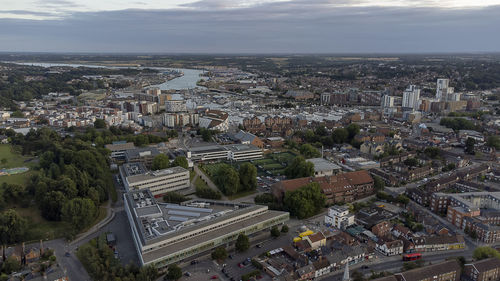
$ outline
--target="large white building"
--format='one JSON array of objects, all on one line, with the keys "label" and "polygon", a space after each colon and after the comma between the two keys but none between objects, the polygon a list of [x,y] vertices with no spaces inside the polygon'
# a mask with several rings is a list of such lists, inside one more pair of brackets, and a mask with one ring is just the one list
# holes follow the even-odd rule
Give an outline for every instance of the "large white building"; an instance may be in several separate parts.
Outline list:
[{"label": "large white building", "polygon": [[188,158],[194,161],[215,161],[222,160],[241,161],[245,161],[255,159],[259,159],[263,157],[263,153],[262,149],[250,144],[238,144],[222,145],[212,144],[214,145],[199,146],[191,147],[187,154]]},{"label": "large white building", "polygon": [[408,108],[417,109],[419,105],[420,93],[420,89],[419,89],[414,85],[410,85],[403,93],[403,98],[402,107]]},{"label": "large white building", "polygon": [[438,79],[437,81],[436,94],[436,99],[439,101],[448,101],[450,98],[450,94],[452,98],[457,98],[452,96],[454,92],[454,88],[453,87],[449,87],[449,79]]},{"label": "large white building", "polygon": [[344,206],[333,206],[328,209],[328,212],[326,216],[325,214],[325,224],[330,225],[331,225],[340,229],[345,229],[349,226],[354,224],[355,222],[354,217],[355,219],[354,214],[350,214],[348,208]]},{"label": "large white building", "polygon": [[169,113],[183,112],[187,111],[186,104],[187,103],[183,100],[179,99],[173,99],[171,100],[166,100],[165,103],[165,111]]},{"label": "large white building", "polygon": [[124,205],[131,229],[133,239],[141,265],[153,265],[161,270],[166,268],[169,264],[177,263],[209,251],[219,246],[228,246],[234,243],[239,234],[243,233],[252,239],[256,234],[262,231],[267,231],[274,226],[282,224],[289,220],[289,213],[285,212],[269,210],[266,206],[227,202],[196,200],[184,202],[180,205],[176,204],[157,203],[148,189],[124,193]]},{"label": "large white building", "polygon": [[166,193],[190,187],[190,180],[189,171],[181,167],[173,167],[166,169],[155,171],[148,171],[142,163],[128,163],[120,166],[120,175],[123,183],[126,190],[136,190],[149,189],[155,197],[160,197]]}]

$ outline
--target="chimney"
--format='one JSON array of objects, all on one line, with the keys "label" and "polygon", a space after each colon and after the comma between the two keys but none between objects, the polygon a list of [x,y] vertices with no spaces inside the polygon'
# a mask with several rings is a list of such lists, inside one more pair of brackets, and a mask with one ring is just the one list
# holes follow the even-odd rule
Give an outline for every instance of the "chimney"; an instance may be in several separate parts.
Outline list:
[{"label": "chimney", "polygon": [[40,256],[42,256],[44,251],[43,244],[43,242],[41,238],[40,241]]}]

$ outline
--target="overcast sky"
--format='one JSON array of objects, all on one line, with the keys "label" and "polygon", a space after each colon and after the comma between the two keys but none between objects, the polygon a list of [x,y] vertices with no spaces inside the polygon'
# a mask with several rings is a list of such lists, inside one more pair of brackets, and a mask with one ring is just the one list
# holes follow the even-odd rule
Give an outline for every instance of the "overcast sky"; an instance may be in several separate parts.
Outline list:
[{"label": "overcast sky", "polygon": [[216,0],[0,0],[0,51],[88,52],[233,53],[394,53],[447,52],[500,52],[500,0],[413,0]]}]

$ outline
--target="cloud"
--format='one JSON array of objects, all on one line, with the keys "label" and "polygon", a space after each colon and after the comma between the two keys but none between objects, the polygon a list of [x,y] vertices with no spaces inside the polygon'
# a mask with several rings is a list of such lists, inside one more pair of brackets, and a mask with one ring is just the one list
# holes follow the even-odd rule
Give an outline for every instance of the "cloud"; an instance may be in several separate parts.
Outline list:
[{"label": "cloud", "polygon": [[[4,51],[63,51],[86,52],[154,52],[172,53],[177,52],[208,53],[348,53],[373,52],[463,52],[500,51],[500,37],[494,36],[500,23],[500,7],[447,9],[426,7],[380,6],[344,6],[354,1],[300,0],[281,2],[263,2],[247,7],[226,6],[227,1],[204,0],[185,8],[162,10],[133,9],[117,11],[93,12],[75,12],[68,18],[35,22],[27,20],[0,19],[0,49]],[[217,9],[200,8],[207,3],[217,5]]]}]

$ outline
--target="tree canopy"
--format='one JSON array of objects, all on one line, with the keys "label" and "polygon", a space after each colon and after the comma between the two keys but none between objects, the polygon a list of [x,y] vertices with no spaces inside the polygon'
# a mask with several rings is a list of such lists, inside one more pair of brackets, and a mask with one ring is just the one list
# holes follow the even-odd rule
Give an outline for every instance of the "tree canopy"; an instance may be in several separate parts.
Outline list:
[{"label": "tree canopy", "polygon": [[286,191],[283,201],[285,209],[289,211],[292,216],[296,216],[298,219],[302,219],[310,217],[319,213],[325,205],[326,198],[322,193],[319,184],[315,182],[306,185],[294,191]]},{"label": "tree canopy", "polygon": [[152,170],[161,170],[170,167],[170,163],[169,158],[167,155],[163,154],[158,154],[160,155],[155,156],[152,162]]},{"label": "tree canopy", "polygon": [[314,176],[314,164],[310,162],[308,162],[301,156],[296,156],[291,162],[285,169],[285,174],[289,180],[290,179],[305,177]]}]

